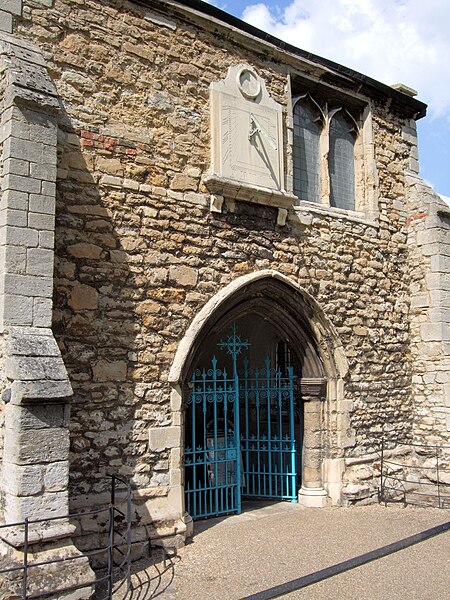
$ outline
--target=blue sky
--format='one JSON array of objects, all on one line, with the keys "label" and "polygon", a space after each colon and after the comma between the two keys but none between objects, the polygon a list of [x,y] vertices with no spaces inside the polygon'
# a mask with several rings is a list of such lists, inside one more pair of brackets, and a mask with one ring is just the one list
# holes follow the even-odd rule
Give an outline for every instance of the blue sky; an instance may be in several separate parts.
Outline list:
[{"label": "blue sky", "polygon": [[443,196],[450,197],[450,0],[220,0],[206,0],[210,3],[296,46],[350,67],[387,84],[403,83],[417,90],[419,99],[428,104],[428,115],[418,122],[420,175]]}]

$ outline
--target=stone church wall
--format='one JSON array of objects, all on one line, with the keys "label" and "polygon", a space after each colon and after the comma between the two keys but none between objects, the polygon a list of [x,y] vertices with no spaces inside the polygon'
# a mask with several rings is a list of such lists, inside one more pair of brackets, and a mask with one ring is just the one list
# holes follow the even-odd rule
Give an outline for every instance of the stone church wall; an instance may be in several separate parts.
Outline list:
[{"label": "stone church wall", "polygon": [[[350,218],[335,210],[291,213],[285,226],[277,225],[277,208],[225,200],[223,213],[210,212],[210,196],[202,181],[210,166],[210,122],[209,85],[225,77],[230,64],[249,63],[265,81],[270,95],[287,110],[287,69],[271,50],[216,26],[174,14],[169,15],[128,3],[69,0],[40,3],[29,0],[14,33],[39,44],[63,106],[59,120],[54,304],[53,327],[73,389],[70,424],[70,510],[107,501],[107,474],[114,472],[134,482],[142,539],[157,527],[160,534],[182,533],[178,504],[169,512],[171,490],[180,488],[180,407],[173,408],[168,375],[177,347],[193,318],[213,295],[239,276],[264,269],[273,269],[294,280],[316,299],[341,338],[350,369],[343,393],[351,416],[345,426],[345,447],[337,447],[337,431],[329,432],[330,458],[345,460],[343,502],[373,499],[377,484],[372,468],[381,435],[404,438],[411,435],[411,356],[409,350],[409,289],[405,172],[410,166],[412,143],[401,134],[408,120],[390,112],[381,100],[372,101],[373,145],[379,183],[378,219]],[[167,441],[149,439],[149,430],[167,427]],[[86,519],[78,533],[89,534],[96,527]]]}]

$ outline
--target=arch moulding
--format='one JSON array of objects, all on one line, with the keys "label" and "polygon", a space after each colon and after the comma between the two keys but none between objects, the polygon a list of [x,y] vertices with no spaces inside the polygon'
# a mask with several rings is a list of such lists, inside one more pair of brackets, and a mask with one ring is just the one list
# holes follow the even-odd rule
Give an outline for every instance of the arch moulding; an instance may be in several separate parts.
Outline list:
[{"label": "arch moulding", "polygon": [[250,284],[265,279],[275,279],[287,285],[301,296],[304,301],[312,310],[313,318],[310,323],[311,329],[320,347],[326,345],[328,352],[328,356],[322,356],[329,377],[336,379],[344,379],[348,371],[348,363],[339,337],[334,327],[316,300],[300,285],[286,276],[274,270],[268,269],[241,276],[230,283],[218,292],[209,300],[192,321],[178,347],[168,378],[169,383],[175,388],[181,384],[185,365],[198,337],[218,309],[241,290]]},{"label": "arch moulding", "polygon": [[178,498],[177,507],[184,514],[184,494],[182,461],[184,437],[183,389],[189,364],[205,333],[235,299],[245,295],[245,288],[263,284],[266,279],[268,284],[276,281],[288,288],[292,296],[298,295],[299,319],[302,319],[302,310],[307,312],[308,325],[315,340],[325,369],[327,380],[327,395],[324,402],[318,402],[315,410],[322,443],[318,450],[322,484],[320,488],[310,489],[308,494],[302,496],[302,489],[299,495],[300,502],[307,506],[323,506],[327,503],[340,504],[342,479],[345,466],[344,449],[354,443],[353,433],[350,427],[349,413],[351,409],[350,403],[344,400],[344,380],[348,372],[348,365],[343,346],[337,332],[319,304],[304,288],[288,277],[274,270],[268,269],[238,277],[214,295],[198,313],[187,330],[177,349],[168,379],[171,386],[172,433],[178,442],[171,444],[176,461],[171,466],[171,473],[180,484],[176,492],[172,491]]}]

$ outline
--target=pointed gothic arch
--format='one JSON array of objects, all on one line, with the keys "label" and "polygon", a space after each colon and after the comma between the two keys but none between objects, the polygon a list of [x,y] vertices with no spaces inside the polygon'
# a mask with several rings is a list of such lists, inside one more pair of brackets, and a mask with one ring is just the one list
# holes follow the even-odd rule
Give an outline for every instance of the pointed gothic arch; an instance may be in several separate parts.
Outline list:
[{"label": "pointed gothic arch", "polygon": [[[301,383],[304,402],[304,421],[302,486],[299,492],[300,503],[307,506],[325,506],[328,497],[334,505],[340,501],[341,482],[344,463],[343,452],[349,432],[348,403],[343,402],[344,380],[348,371],[348,365],[339,336],[317,301],[302,287],[286,276],[274,270],[264,270],[240,277],[229,284],[210,299],[193,320],[178,348],[169,375],[169,381],[173,388],[172,398],[174,407],[180,412],[179,421],[183,424],[183,410],[188,381],[209,339],[216,337],[237,320],[252,314],[254,322],[260,320],[287,341],[295,354],[297,364],[301,364]],[[180,438],[184,439],[183,425]],[[180,490],[184,494],[182,484]]]}]

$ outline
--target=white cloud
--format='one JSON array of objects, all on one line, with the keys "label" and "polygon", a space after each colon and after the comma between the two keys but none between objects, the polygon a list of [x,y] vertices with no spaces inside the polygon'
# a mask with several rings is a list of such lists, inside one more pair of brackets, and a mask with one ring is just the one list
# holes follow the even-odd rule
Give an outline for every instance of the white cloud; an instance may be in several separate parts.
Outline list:
[{"label": "white cloud", "polygon": [[245,7],[242,18],[257,27],[298,47],[352,68],[387,84],[403,83],[418,90],[420,99],[430,104],[430,116],[442,116],[450,112],[450,37],[448,33],[450,24],[450,0],[292,0],[282,11],[275,3],[262,2]]}]

